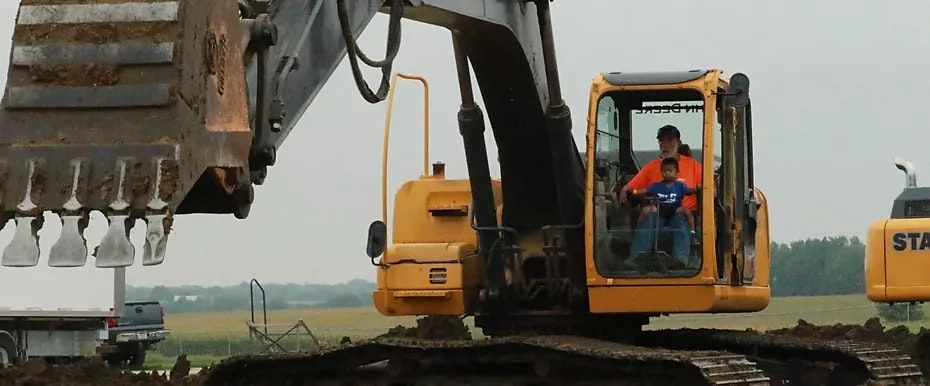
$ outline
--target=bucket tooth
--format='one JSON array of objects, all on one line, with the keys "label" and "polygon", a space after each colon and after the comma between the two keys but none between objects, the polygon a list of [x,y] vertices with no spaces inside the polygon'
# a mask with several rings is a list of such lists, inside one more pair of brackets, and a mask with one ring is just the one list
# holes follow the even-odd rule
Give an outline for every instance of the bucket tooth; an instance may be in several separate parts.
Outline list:
[{"label": "bucket tooth", "polygon": [[16,207],[17,214],[15,218],[16,226],[13,239],[9,245],[4,249],[0,262],[3,266],[14,267],[29,267],[36,266],[40,257],[39,238],[38,233],[42,226],[43,221],[42,212],[36,202],[36,197],[41,197],[43,190],[43,175],[39,172],[40,166],[40,160],[31,158],[28,162],[28,171],[25,191],[22,199]]},{"label": "bucket tooth", "polygon": [[146,219],[147,227],[143,252],[143,265],[147,266],[158,265],[164,261],[166,248],[170,227],[171,217],[166,215],[151,215]]},{"label": "bucket tooth", "polygon": [[48,265],[52,267],[80,267],[86,264],[88,249],[87,251],[86,240],[83,234],[87,221],[85,216],[75,215],[77,216],[61,216],[62,224],[62,229],[60,237],[52,247],[50,251]]},{"label": "bucket tooth", "polygon": [[109,223],[109,228],[97,249],[95,253],[96,259],[96,266],[102,268],[111,268],[132,266],[134,259],[135,249],[129,238],[129,233],[134,223],[127,212],[130,206],[126,193],[132,191],[127,189],[130,173],[130,160],[122,159],[117,162],[117,176],[115,197],[109,206],[110,212],[107,216]]},{"label": "bucket tooth", "polygon": [[129,215],[108,215],[109,226],[108,230],[95,252],[96,260],[96,267],[103,268],[114,268],[131,266],[134,261],[135,248],[132,244],[129,238],[129,233],[132,227],[131,221]]},{"label": "bucket tooth", "polygon": [[156,176],[151,200],[147,205],[148,215],[145,220],[147,225],[143,250],[143,266],[159,265],[164,261],[167,242],[173,218],[168,212],[167,203],[163,198],[174,193],[172,188],[176,163],[169,159],[156,159],[154,163]]},{"label": "bucket tooth", "polygon": [[41,229],[42,222],[41,218],[31,217],[17,217],[15,220],[16,224],[16,228],[13,239],[9,245],[4,249],[0,264],[9,267],[32,267],[37,265],[40,255],[38,231]]},{"label": "bucket tooth", "polygon": [[71,190],[69,200],[63,204],[63,211],[59,212],[62,223],[62,229],[60,237],[52,247],[49,256],[48,265],[52,267],[79,267],[86,264],[87,256],[86,240],[83,233],[88,221],[88,213],[82,213],[83,207],[82,200],[87,178],[87,161],[80,159],[76,159],[71,162],[73,169],[73,178],[71,184]]}]

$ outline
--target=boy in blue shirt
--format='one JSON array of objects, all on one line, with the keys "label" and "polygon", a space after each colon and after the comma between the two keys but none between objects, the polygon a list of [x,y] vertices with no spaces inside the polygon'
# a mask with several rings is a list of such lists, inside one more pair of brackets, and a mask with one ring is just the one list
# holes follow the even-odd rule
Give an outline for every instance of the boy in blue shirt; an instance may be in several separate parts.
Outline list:
[{"label": "boy in blue shirt", "polygon": [[[682,206],[682,202],[685,196],[696,193],[695,189],[687,186],[682,180],[677,179],[678,167],[678,161],[673,156],[662,160],[660,167],[663,176],[663,180],[652,184],[644,190],[638,191],[633,191],[633,195],[643,195],[655,197],[658,204],[658,210],[659,216],[665,220],[670,220],[675,214],[680,213],[687,219],[691,230],[692,236],[695,232],[695,227],[693,215],[690,210]],[[651,212],[648,208],[644,208],[641,216]]]}]

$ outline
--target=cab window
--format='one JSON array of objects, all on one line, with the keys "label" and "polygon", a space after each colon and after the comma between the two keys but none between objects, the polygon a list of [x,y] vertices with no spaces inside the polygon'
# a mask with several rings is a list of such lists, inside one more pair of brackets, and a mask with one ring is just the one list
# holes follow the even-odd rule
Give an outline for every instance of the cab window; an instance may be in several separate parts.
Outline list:
[{"label": "cab window", "polygon": [[[697,195],[684,193],[675,180],[684,177],[686,187],[693,188],[703,181],[695,181],[700,175],[692,173],[703,163],[703,133],[705,109],[703,95],[694,90],[662,90],[664,91],[620,92],[605,94],[597,104],[595,172],[595,261],[598,272],[603,276],[616,278],[691,277],[698,273],[702,264],[700,241],[700,218]],[[657,136],[659,129],[666,126],[673,126],[680,136],[681,143],[690,148],[690,162],[680,157],[677,173],[664,182],[659,165],[660,148]],[[644,168],[644,178],[637,181],[647,193],[627,196],[627,200],[620,200],[617,193]],[[691,207],[695,210],[682,211],[679,207]]]}]

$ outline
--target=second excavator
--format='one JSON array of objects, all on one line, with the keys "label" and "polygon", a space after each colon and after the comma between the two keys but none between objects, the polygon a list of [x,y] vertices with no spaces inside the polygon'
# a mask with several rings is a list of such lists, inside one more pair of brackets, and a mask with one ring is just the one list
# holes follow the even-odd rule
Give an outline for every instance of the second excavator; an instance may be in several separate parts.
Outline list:
[{"label": "second excavator", "polygon": [[925,258],[930,248],[930,225],[927,220],[930,216],[930,188],[917,186],[916,167],[908,160],[901,158],[895,158],[895,166],[905,174],[905,187],[894,200],[889,218],[876,221],[870,226],[868,232],[865,268],[865,287],[868,298],[873,301],[884,303],[910,303],[930,301],[930,262]]},{"label": "second excavator", "polygon": [[[137,253],[127,234],[137,219],[147,222],[142,264],[162,264],[172,223],[180,213],[216,213],[247,217],[257,186],[265,182],[279,148],[340,61],[348,56],[359,91],[372,104],[388,98],[393,62],[401,47],[402,17],[449,28],[462,99],[458,116],[469,179],[446,180],[441,165],[403,186],[396,196],[390,236],[385,221],[373,222],[367,248],[378,273],[375,307],[386,315],[471,316],[490,339],[471,341],[381,339],[287,357],[236,358],[213,369],[211,383],[279,384],[288,381],[384,383],[532,382],[659,384],[767,384],[785,380],[801,384],[817,377],[839,383],[922,383],[922,374],[906,355],[885,346],[853,342],[800,342],[752,332],[717,330],[641,331],[649,318],[672,313],[753,312],[769,303],[767,202],[753,182],[751,107],[748,76],[712,70],[651,73],[607,72],[596,76],[591,86],[584,152],[573,140],[570,113],[562,97],[548,1],[368,0],[135,0],[22,0],[15,29],[13,51],[0,121],[0,223],[15,222],[15,232],[0,261],[6,267],[39,265],[38,233],[49,210],[59,216],[63,232],[47,257],[49,266],[82,266],[92,254],[99,268],[132,266]],[[675,128],[674,140],[693,147],[690,185],[697,194],[689,203],[695,229],[667,225],[624,187],[658,157],[654,143],[672,140],[655,132],[666,125]],[[390,15],[386,59],[372,60],[354,42],[377,11]],[[470,83],[474,71],[499,154],[501,180],[491,179],[484,137],[485,112],[477,105]],[[110,225],[101,245],[89,249],[83,234],[91,211],[104,212]],[[383,76],[376,92],[361,77],[360,62],[379,69]]]}]

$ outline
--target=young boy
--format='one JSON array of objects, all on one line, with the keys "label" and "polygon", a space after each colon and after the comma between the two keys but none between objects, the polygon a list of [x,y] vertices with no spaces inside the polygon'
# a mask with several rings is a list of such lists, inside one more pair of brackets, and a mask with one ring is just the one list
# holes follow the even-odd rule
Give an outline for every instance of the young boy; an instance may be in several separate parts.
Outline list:
[{"label": "young boy", "polygon": [[[659,216],[667,220],[674,216],[676,213],[680,213],[687,219],[692,235],[695,233],[695,227],[693,215],[689,209],[682,206],[682,201],[686,195],[695,194],[696,190],[687,186],[682,180],[677,179],[678,167],[678,161],[673,156],[662,160],[660,168],[664,180],[652,184],[642,191],[633,191],[633,195],[645,195],[657,198]],[[649,213],[645,209],[642,214]]]}]

